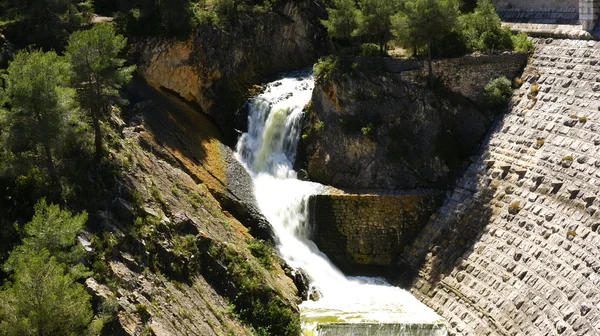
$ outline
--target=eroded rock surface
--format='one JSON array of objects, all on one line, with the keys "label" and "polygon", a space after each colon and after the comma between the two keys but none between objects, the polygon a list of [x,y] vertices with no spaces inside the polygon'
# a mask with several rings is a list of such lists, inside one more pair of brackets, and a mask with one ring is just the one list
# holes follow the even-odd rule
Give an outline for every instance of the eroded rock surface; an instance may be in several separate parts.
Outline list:
[{"label": "eroded rock surface", "polygon": [[[118,196],[110,204],[110,209],[97,214],[98,235],[103,237],[104,244],[92,243],[91,252],[100,255],[94,267],[96,276],[85,283],[98,304],[107,301],[116,302],[115,317],[106,328],[111,335],[251,335],[261,324],[283,328],[299,319],[297,290],[293,280],[285,274],[273,249],[262,250],[261,258],[255,257],[250,245],[261,247],[258,237],[270,238],[268,230],[261,233],[259,225],[269,225],[256,208],[251,179],[235,159],[230,149],[222,144],[220,132],[205,117],[177,99],[146,86],[137,79],[134,84],[145,99],[123,114],[123,120],[117,115],[111,116],[111,124],[120,131],[111,137],[116,144],[109,157],[119,161],[122,169],[117,189]],[[274,316],[270,317],[256,308],[257,302]],[[274,319],[281,312],[285,313]]]},{"label": "eroded rock surface", "polygon": [[186,41],[174,41],[159,39],[147,39],[136,44],[137,53],[140,57],[139,70],[152,85],[168,89],[200,107],[203,112],[209,114],[225,134],[228,144],[234,145],[238,134],[235,130],[245,131],[247,115],[236,115],[235,111],[241,106],[249,88],[253,85],[262,81],[264,77],[279,72],[312,65],[317,58],[333,48],[327,37],[325,28],[320,25],[319,20],[325,17],[326,13],[322,1],[302,0],[277,3],[273,11],[253,17],[245,17],[235,24],[228,24],[224,27],[202,26]]},{"label": "eroded rock surface", "polygon": [[355,70],[345,74],[335,72],[327,78],[317,80],[309,113],[305,144],[308,176],[313,180],[339,188],[368,189],[401,189],[432,188],[444,186],[451,180],[451,173],[461,166],[463,160],[475,150],[495,115],[490,111],[482,111],[465,98],[451,92],[434,92],[425,87],[405,81],[400,73],[375,72],[371,69]]}]

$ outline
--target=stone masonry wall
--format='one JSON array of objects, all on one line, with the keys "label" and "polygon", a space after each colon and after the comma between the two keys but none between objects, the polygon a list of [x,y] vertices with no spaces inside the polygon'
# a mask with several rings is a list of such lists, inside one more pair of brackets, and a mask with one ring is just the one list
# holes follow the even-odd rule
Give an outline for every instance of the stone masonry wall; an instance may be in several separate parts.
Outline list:
[{"label": "stone masonry wall", "polygon": [[447,319],[451,335],[595,335],[600,333],[600,161],[600,41],[534,39],[536,50],[524,74],[525,83],[513,96],[510,111],[497,124],[483,145],[483,152],[477,156],[442,207],[403,256],[400,266],[409,267],[402,280],[408,281],[412,293]]},{"label": "stone masonry wall", "polygon": [[[503,76],[507,77],[512,80],[515,77],[519,75],[524,66],[527,61],[527,53],[507,52],[506,53],[486,55],[474,55],[457,58],[435,60],[433,63],[433,73],[438,78],[451,90],[468,98],[476,102],[481,102],[483,89],[486,83],[493,79]],[[406,79],[416,81],[421,80],[429,73],[426,65],[420,70],[415,70],[403,72],[401,76]]]},{"label": "stone masonry wall", "polygon": [[319,248],[341,267],[347,269],[356,266],[388,266],[405,247],[411,244],[431,215],[441,204],[443,193],[438,191],[420,191],[407,194],[395,194],[391,195],[369,194],[317,195],[310,198],[311,213],[316,214],[312,220],[312,224],[315,228],[315,241]]}]

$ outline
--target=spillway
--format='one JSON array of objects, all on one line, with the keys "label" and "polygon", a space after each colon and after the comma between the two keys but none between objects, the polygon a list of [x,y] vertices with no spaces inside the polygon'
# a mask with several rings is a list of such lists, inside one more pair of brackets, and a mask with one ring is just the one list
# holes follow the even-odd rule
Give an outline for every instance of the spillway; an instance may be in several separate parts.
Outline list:
[{"label": "spillway", "polygon": [[389,284],[383,278],[347,277],[323,254],[311,240],[311,228],[309,218],[308,199],[312,195],[324,192],[324,185],[299,180],[293,168],[302,128],[303,110],[310,100],[315,81],[310,70],[305,70],[287,75],[267,85],[264,93],[248,100],[249,114],[248,132],[242,135],[237,144],[236,155],[254,179],[256,199],[261,210],[273,227],[278,252],[292,267],[303,269],[309,277],[312,286],[320,295],[317,301],[308,300],[300,305],[304,334],[325,336],[348,335],[382,336],[395,335],[447,335],[446,327],[442,318],[407,292]]}]

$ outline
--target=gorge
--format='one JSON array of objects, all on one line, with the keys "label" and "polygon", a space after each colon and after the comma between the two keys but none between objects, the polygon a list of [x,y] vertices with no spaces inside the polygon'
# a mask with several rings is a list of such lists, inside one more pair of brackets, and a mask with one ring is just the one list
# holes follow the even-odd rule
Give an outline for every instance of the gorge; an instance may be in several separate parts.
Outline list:
[{"label": "gorge", "polygon": [[[98,1],[65,0],[41,13],[17,1],[0,1],[0,69],[0,248],[0,335],[15,336],[40,334],[106,336],[250,335],[267,336],[512,335],[600,335],[600,29],[600,1],[408,0],[180,0]],[[423,20],[421,6],[429,6],[443,14]]]}]

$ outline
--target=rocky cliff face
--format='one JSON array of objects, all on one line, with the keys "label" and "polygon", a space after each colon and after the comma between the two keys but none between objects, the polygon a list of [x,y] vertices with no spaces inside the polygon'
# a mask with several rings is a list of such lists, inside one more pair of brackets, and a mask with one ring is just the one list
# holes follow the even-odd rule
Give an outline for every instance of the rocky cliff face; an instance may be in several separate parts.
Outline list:
[{"label": "rocky cliff face", "polygon": [[376,73],[370,70],[355,70],[345,74],[335,72],[327,78],[318,78],[313,96],[305,139],[308,176],[313,180],[340,188],[379,189],[405,189],[437,187],[447,184],[452,173],[477,146],[494,116],[492,112],[480,110],[466,99],[450,92],[433,92],[426,88],[403,81],[400,75],[388,73]]},{"label": "rocky cliff face", "polygon": [[453,173],[462,166],[463,161],[474,152],[494,117],[494,112],[480,108],[483,88],[489,80],[502,76],[513,78],[520,72],[527,56],[523,54],[504,54],[435,61],[434,73],[448,89],[440,88],[432,90],[423,85],[422,70],[411,70],[415,63],[388,59],[379,64],[373,60],[363,59],[341,60],[340,65],[345,71],[335,70],[327,76],[321,76],[317,81],[309,113],[304,141],[308,175],[313,180],[340,188],[367,189],[406,189],[443,187],[454,178]]},{"label": "rocky cliff face", "polygon": [[260,82],[267,76],[286,70],[290,70],[305,66],[311,66],[319,56],[332,49],[325,30],[318,21],[326,15],[323,3],[319,0],[281,1],[271,12],[251,17],[244,17],[234,24],[227,24],[223,27],[211,26],[201,26],[188,40],[176,41],[157,39],[148,39],[137,42],[135,48],[140,60],[139,70],[152,85],[170,90],[198,106],[214,120],[224,134],[229,144],[234,144],[237,134],[236,129],[244,131],[247,118],[243,113],[236,115],[235,111],[241,106],[249,88],[253,85]]},{"label": "rocky cliff face", "polygon": [[110,119],[117,132],[110,135],[113,147],[109,156],[123,168],[116,190],[117,196],[106,211],[96,214],[97,234],[88,245],[85,236],[81,238],[95,258],[94,269],[96,275],[85,282],[95,299],[95,305],[112,306],[116,315],[105,329],[105,335],[252,335],[258,330],[275,335],[293,335],[299,326],[297,289],[290,277],[286,275],[274,250],[260,241],[256,237],[269,238],[268,224],[255,208],[251,180],[227,146],[223,145],[219,132],[211,122],[182,101],[155,90],[135,79],[136,96],[144,99],[131,109],[123,112],[122,119],[115,115]]}]

